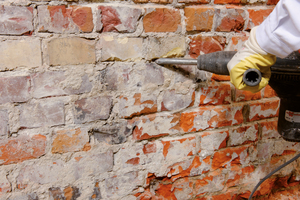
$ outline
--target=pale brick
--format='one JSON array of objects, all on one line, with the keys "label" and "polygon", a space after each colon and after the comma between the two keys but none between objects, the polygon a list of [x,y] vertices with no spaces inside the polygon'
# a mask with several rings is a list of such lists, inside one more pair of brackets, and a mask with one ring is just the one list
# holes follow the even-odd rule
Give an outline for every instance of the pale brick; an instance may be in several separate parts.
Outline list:
[{"label": "pale brick", "polygon": [[52,126],[64,124],[64,103],[60,101],[56,101],[51,99],[50,100],[46,100],[38,102],[34,102],[26,104],[22,104],[18,107],[20,111],[20,127],[32,128],[37,127],[48,126]]},{"label": "pale brick", "polygon": [[99,6],[98,9],[102,12],[97,12],[98,15],[101,15],[101,17],[97,17],[97,19],[102,21],[97,21],[96,31],[109,32],[119,32],[130,33],[135,32],[137,28],[138,20],[140,17],[142,13],[142,9],[138,8],[121,6]]},{"label": "pale brick", "polygon": [[191,106],[194,104],[195,96],[195,91],[191,89],[185,94],[178,92],[175,90],[169,90],[165,91],[163,95],[162,106],[161,110],[177,110],[186,108]]},{"label": "pale brick", "polygon": [[8,6],[1,6],[0,9],[0,34],[5,35],[20,35],[33,31],[33,23],[32,25],[33,17],[33,9],[32,7],[28,7]]},{"label": "pale brick", "polygon": [[101,120],[108,119],[108,118],[110,114],[112,104],[112,100],[110,96],[98,96],[100,97],[95,97],[82,99],[75,102],[74,113],[74,122],[77,124],[94,121],[97,120]]},{"label": "pale brick", "polygon": [[69,37],[67,38],[59,38],[53,39],[48,42],[48,48],[49,64],[52,65],[57,65],[88,64],[95,63],[95,42],[81,38],[75,37]]},{"label": "pale brick", "polygon": [[275,99],[277,100],[272,100],[260,101],[254,102],[250,104],[249,119],[249,121],[254,121],[256,120],[269,118],[278,116],[279,110],[279,99]]},{"label": "pale brick", "polygon": [[53,137],[52,148],[51,152],[54,153],[60,153],[73,152],[80,151],[84,150],[85,145],[90,142],[89,141],[88,130],[86,129],[81,128],[77,128],[75,129],[71,129],[56,131],[55,135]]},{"label": "pale brick", "polygon": [[229,135],[228,146],[236,146],[245,144],[257,141],[258,137],[258,125],[254,125],[250,126],[245,126],[233,129],[232,128],[229,132]]},{"label": "pale brick", "polygon": [[225,32],[236,31],[240,31],[244,29],[246,15],[244,10],[242,9],[217,9],[215,19],[217,23],[215,25],[215,30],[218,31]]},{"label": "pale brick", "polygon": [[12,189],[11,184],[7,179],[6,175],[3,171],[0,176],[0,195],[4,193],[12,192],[11,191]]},{"label": "pale brick", "polygon": [[152,95],[137,93],[134,94],[130,96],[123,96],[123,95],[119,97],[119,113],[120,117],[125,118],[130,118],[144,114],[148,114],[157,112],[157,97],[156,95]]},{"label": "pale brick", "polygon": [[76,6],[66,7],[64,4],[59,6],[38,6],[38,20],[39,24],[38,29],[40,31],[46,31],[58,33],[69,33],[88,32],[92,32],[94,27],[93,22],[93,18],[92,11],[90,7],[86,7]]},{"label": "pale brick", "polygon": [[201,177],[195,181],[195,189],[194,194],[198,195],[201,194],[208,192],[214,192],[222,190],[224,188],[225,180],[225,174],[221,174],[220,172],[216,172],[214,173],[212,172],[203,177]]},{"label": "pale brick", "polygon": [[25,40],[8,40],[0,42],[0,61],[1,65],[0,70],[4,70],[6,69],[10,70],[15,68],[18,67],[28,67],[30,68],[37,67],[41,66],[42,62],[41,61],[41,47],[40,40],[38,39],[29,39]]},{"label": "pale brick", "polygon": [[164,76],[162,68],[158,65],[154,63],[135,63],[134,67],[133,69],[132,64],[120,63],[117,62],[102,72],[102,83],[106,85],[106,89],[111,90],[139,91],[144,90],[142,91],[148,90],[157,91],[159,86],[164,83]]},{"label": "pale brick", "polygon": [[39,73],[32,75],[32,83],[33,97],[38,98],[46,97],[51,96],[57,96],[71,94],[78,94],[83,93],[90,92],[92,88],[92,85],[88,78],[87,74],[80,76],[72,77],[77,80],[77,84],[74,86],[77,88],[72,88],[72,86],[69,81],[67,85],[65,83],[68,77],[70,80],[70,75],[68,76],[65,75],[65,72],[61,71],[49,71],[47,72]]},{"label": "pale brick", "polygon": [[121,122],[111,123],[113,124],[108,124],[95,128],[94,127],[91,131],[98,142],[105,142],[109,144],[118,144],[126,142],[128,136],[132,134],[132,128],[129,126],[127,121],[119,121]]},{"label": "pale brick", "polygon": [[229,104],[231,100],[231,91],[230,84],[226,83],[214,83],[207,86],[201,87],[200,92],[200,104],[198,105],[212,105]]},{"label": "pale brick", "polygon": [[216,131],[212,132],[205,132],[200,135],[201,139],[200,146],[201,150],[206,151],[213,151],[226,147],[226,142],[228,141],[228,137],[229,135],[228,131]]},{"label": "pale brick", "polygon": [[17,76],[15,77],[4,77],[0,78],[0,104],[3,104],[9,102],[13,103],[14,102],[23,102],[27,101],[30,97],[29,91],[30,89],[30,77],[28,76]]},{"label": "pale brick", "polygon": [[150,37],[148,40],[147,56],[145,57],[149,60],[162,57],[181,57],[185,55],[186,50],[186,46],[185,37],[180,36],[176,35],[177,36],[159,37]]},{"label": "pale brick", "polygon": [[102,36],[100,40],[100,47],[102,51],[101,56],[101,60],[104,61],[114,61],[112,60],[121,61],[133,61],[140,60],[144,57],[143,42],[143,38],[118,38],[111,36]]},{"label": "pale brick", "polygon": [[29,136],[24,135],[20,135],[16,138],[2,139],[0,142],[1,155],[0,156],[0,164],[3,165],[22,162],[22,161],[30,159],[34,159],[39,157],[45,154],[46,146],[46,137],[42,135],[35,135],[31,137]]},{"label": "pale brick", "polygon": [[212,8],[200,6],[190,6],[192,7],[187,7],[184,9],[186,20],[187,25],[186,28],[187,31],[211,31],[213,23],[214,13],[214,9]]},{"label": "pale brick", "polygon": [[9,132],[8,122],[9,124],[8,112],[5,110],[0,110],[0,136],[7,136]]},{"label": "pale brick", "polygon": [[120,197],[116,199],[120,199],[121,196],[125,196],[131,193],[132,190],[136,188],[136,185],[143,184],[143,182],[139,176],[139,172],[137,171],[132,171],[134,172],[123,173],[125,174],[117,175],[113,176],[106,179],[105,179],[104,183],[104,187],[106,195],[105,194],[106,198],[107,199],[111,197],[117,197],[119,196]]}]

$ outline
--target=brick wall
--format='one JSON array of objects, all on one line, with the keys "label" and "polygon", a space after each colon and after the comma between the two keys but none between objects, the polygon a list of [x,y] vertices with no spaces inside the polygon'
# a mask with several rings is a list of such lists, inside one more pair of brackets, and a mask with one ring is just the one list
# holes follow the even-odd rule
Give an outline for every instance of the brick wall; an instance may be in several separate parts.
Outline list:
[{"label": "brick wall", "polygon": [[[278,0],[141,0],[125,1],[101,0],[58,1],[36,0],[2,0],[0,10],[0,138],[0,198],[13,200],[80,199],[153,200],[157,199],[184,200],[223,200],[244,199],[248,197],[255,184],[269,172],[293,156],[299,148],[299,144],[283,141],[276,131],[279,101],[270,86],[255,94],[236,90],[229,84],[229,78],[197,70],[195,66],[158,66],[152,61],[161,57],[188,57],[195,58],[199,55],[222,50],[237,50],[247,38],[251,29],[262,22],[275,6]],[[280,199],[283,195],[296,198],[299,193],[299,162],[295,162],[267,180],[255,195],[259,199]]]}]

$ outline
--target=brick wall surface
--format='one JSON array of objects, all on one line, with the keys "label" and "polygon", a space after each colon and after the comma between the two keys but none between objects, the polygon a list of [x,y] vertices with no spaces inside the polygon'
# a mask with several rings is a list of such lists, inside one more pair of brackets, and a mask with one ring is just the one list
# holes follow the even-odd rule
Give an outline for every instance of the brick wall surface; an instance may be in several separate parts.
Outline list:
[{"label": "brick wall surface", "polygon": [[[62,0],[58,1],[42,0],[2,0],[0,4],[0,185],[0,199],[19,200],[92,200],[96,199],[119,200],[235,200],[246,199],[257,182],[269,172],[296,154],[299,144],[284,141],[276,131],[279,103],[275,93],[269,86],[255,94],[237,90],[230,84],[228,77],[197,70],[195,66],[158,66],[153,60],[163,57],[178,57],[195,58],[199,55],[224,50],[238,50],[249,35],[251,28],[260,24],[274,8],[278,0],[131,0],[124,1],[112,0]],[[299,162],[295,162],[267,180],[254,195],[258,199],[298,199],[300,186]]]}]

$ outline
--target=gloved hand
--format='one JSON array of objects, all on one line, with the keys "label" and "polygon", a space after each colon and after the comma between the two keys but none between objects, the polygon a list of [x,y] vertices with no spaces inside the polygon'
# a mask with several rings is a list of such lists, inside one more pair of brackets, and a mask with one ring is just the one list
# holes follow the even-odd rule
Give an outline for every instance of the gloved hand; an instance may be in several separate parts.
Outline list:
[{"label": "gloved hand", "polygon": [[[228,62],[227,67],[230,74],[230,81],[237,89],[250,91],[254,93],[259,91],[267,85],[271,75],[270,67],[276,62],[276,56],[268,53],[261,49],[256,40],[256,35],[255,35],[257,26],[251,30],[248,40],[244,44],[241,50],[238,51],[232,59]],[[262,79],[259,85],[255,86],[247,86],[243,81],[243,75],[246,70],[251,68],[255,68],[259,70],[262,74]]]}]

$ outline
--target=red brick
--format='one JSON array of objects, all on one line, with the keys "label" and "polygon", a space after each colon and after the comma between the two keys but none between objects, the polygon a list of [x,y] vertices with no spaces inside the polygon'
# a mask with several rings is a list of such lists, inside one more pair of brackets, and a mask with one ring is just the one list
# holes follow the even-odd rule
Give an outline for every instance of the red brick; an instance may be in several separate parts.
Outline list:
[{"label": "red brick", "polygon": [[215,106],[217,107],[212,106],[202,107],[195,109],[192,111],[182,113],[180,117],[180,126],[184,132],[193,132],[198,131],[205,130],[209,128],[215,128],[234,125],[239,124],[243,122],[243,117],[242,112],[243,106],[241,105],[235,105],[233,106]]},{"label": "red brick", "polygon": [[278,97],[277,96],[277,95],[275,91],[268,85],[264,88],[263,92],[264,96],[264,98]]},{"label": "red brick", "polygon": [[88,32],[92,32],[93,28],[94,28],[93,19],[92,9],[90,7],[72,6],[68,7],[64,5],[57,6],[39,6],[38,9],[39,31],[46,31],[58,33],[67,32],[67,33]]},{"label": "red brick", "polygon": [[229,104],[231,101],[231,88],[229,83],[213,83],[213,84],[206,86],[202,87],[200,90],[200,102],[199,106],[204,105],[214,105]]},{"label": "red brick", "polygon": [[237,102],[248,101],[253,100],[257,100],[262,98],[262,92],[260,91],[256,93],[253,93],[249,91],[247,91],[235,89],[234,101]]},{"label": "red brick", "polygon": [[212,164],[212,170],[215,170],[221,168],[227,168],[231,166],[245,164],[250,161],[247,161],[247,160],[249,156],[248,151],[248,146],[241,146],[243,147],[230,148],[222,149],[215,153],[213,157]]},{"label": "red brick", "polygon": [[3,6],[3,4],[0,8],[0,18],[2,19],[0,23],[0,34],[3,35],[20,35],[27,34],[33,31],[33,12],[31,7],[8,6]]},{"label": "red brick", "polygon": [[261,24],[268,15],[272,12],[273,8],[268,8],[270,9],[248,9],[249,17],[248,29],[252,29],[252,28]]},{"label": "red brick", "polygon": [[[130,33],[135,32],[137,27],[138,21],[142,13],[142,9],[122,6],[99,6],[98,8],[100,12],[96,13],[100,16],[97,16],[97,21],[98,19],[96,31],[109,32],[121,32]],[[127,15],[123,13],[131,13]],[[101,24],[101,26],[98,25]]]},{"label": "red brick", "polygon": [[176,160],[182,158],[186,158],[187,156],[191,156],[195,154],[196,152],[196,138],[194,137],[187,137],[185,138],[181,138],[170,140],[164,140],[161,142],[163,145],[163,155],[166,160]]},{"label": "red brick", "polygon": [[31,137],[29,136],[23,135],[19,135],[19,136],[15,138],[3,139],[1,140],[0,145],[1,154],[0,157],[1,165],[5,165],[14,163],[18,163],[26,160],[38,158],[43,155],[45,154],[46,146],[46,137],[42,135],[35,135]]},{"label": "red brick", "polygon": [[64,130],[57,131],[53,138],[51,153],[61,153],[72,152],[81,151],[85,148],[87,143],[89,143],[89,140],[88,131],[84,129],[78,128],[74,129]]},{"label": "red brick", "polygon": [[267,3],[267,5],[275,5],[280,1],[278,0],[268,0]]},{"label": "red brick", "polygon": [[227,187],[231,187],[240,185],[244,183],[247,178],[247,176],[252,175],[252,171],[253,173],[255,169],[253,165],[247,166],[248,167],[243,167],[236,165],[232,167],[231,166],[230,172],[228,174],[228,178],[226,184]]},{"label": "red brick", "polygon": [[155,153],[157,149],[156,144],[157,143],[155,143],[151,142],[153,143],[149,143],[145,145],[144,144],[143,151],[144,154]]},{"label": "red brick", "polygon": [[217,22],[215,31],[226,32],[235,31],[239,31],[243,30],[245,22],[245,11],[242,9],[217,9],[216,12],[216,22]]},{"label": "red brick", "polygon": [[125,118],[130,118],[144,114],[149,114],[157,112],[157,96],[155,95],[145,95],[143,92],[143,96],[141,93],[136,93],[132,96],[127,96],[129,97],[123,96],[123,95],[119,97],[120,101],[119,109],[119,113],[120,117]]},{"label": "red brick", "polygon": [[190,48],[189,54],[192,58],[196,58],[200,55],[202,54],[206,54],[218,51],[222,51],[223,50],[225,45],[226,39],[225,37],[217,36],[205,36],[197,35],[199,36],[191,37],[190,36],[191,41],[189,45],[189,50]]},{"label": "red brick", "polygon": [[210,2],[210,0],[178,0],[179,3],[192,4],[205,4]]},{"label": "red brick", "polygon": [[278,116],[279,108],[279,99],[275,99],[277,100],[263,100],[253,103],[250,104],[249,121],[253,121],[263,119],[269,118],[276,117]]},{"label": "red brick", "polygon": [[194,6],[190,7],[186,7],[184,10],[186,19],[186,30],[189,31],[211,31],[213,23],[214,11],[214,9],[209,7],[197,6]]},{"label": "red brick", "polygon": [[214,3],[215,4],[240,4],[241,2],[241,0],[215,0]]},{"label": "red brick", "polygon": [[210,192],[208,193],[219,191],[223,189],[225,184],[225,175],[223,174],[219,171],[213,171],[215,172],[208,173],[206,176],[196,179],[195,183],[194,194],[198,196],[201,195],[206,192]]},{"label": "red brick", "polygon": [[229,42],[228,47],[227,47],[229,51],[237,51],[241,49],[243,44],[244,44],[244,42],[248,39],[248,35],[247,37],[246,34],[242,34],[244,35],[236,35],[231,38]]},{"label": "red brick", "polygon": [[277,130],[277,120],[275,120],[273,121],[261,122],[260,124],[262,131],[262,139],[280,138],[278,137],[280,137],[280,135]]},{"label": "red brick", "polygon": [[151,3],[164,4],[168,4],[173,2],[173,0],[133,0],[135,4],[136,3]]},{"label": "red brick", "polygon": [[150,114],[150,115],[134,118],[130,123],[134,126],[133,133],[133,138],[137,140],[141,140],[159,137],[178,133],[180,129],[180,127],[178,127],[179,121],[179,115],[177,114]]},{"label": "red brick", "polygon": [[0,78],[0,94],[1,92],[0,99],[0,104],[3,104],[9,102],[11,103],[16,102],[23,102],[27,101],[30,97],[30,77],[28,76],[18,76],[14,77],[4,77]]},{"label": "red brick", "polygon": [[180,13],[178,9],[158,8],[154,9],[149,9],[143,20],[143,24],[145,32],[176,32],[181,25],[181,18]]},{"label": "red brick", "polygon": [[214,81],[230,81],[230,76],[224,75],[222,75],[212,74],[211,80]]}]

